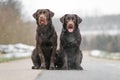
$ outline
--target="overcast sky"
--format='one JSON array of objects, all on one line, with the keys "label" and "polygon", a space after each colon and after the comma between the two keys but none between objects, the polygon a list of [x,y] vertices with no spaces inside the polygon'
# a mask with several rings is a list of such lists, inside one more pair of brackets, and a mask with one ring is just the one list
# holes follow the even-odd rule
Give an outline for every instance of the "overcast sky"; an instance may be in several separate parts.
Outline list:
[{"label": "overcast sky", "polygon": [[22,0],[23,4],[23,14],[26,13],[28,14],[31,19],[32,17],[31,15],[38,9],[46,8],[49,9],[55,13],[55,16],[53,17],[60,17],[67,13],[75,13],[80,15],[78,16],[95,16],[93,15],[98,16],[105,14],[105,15],[109,14],[107,15],[112,14],[120,14],[120,0]]}]

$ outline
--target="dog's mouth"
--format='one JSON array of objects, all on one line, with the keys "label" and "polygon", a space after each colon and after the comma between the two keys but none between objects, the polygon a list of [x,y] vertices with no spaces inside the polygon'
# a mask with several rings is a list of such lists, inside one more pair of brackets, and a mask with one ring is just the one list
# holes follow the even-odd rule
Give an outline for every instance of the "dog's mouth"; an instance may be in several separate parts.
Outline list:
[{"label": "dog's mouth", "polygon": [[74,25],[73,24],[69,24],[67,27],[68,32],[73,32],[74,30]]},{"label": "dog's mouth", "polygon": [[46,25],[46,20],[44,19],[40,19],[39,22],[41,25]]},{"label": "dog's mouth", "polygon": [[40,15],[39,18],[39,24],[42,25],[47,25],[47,21],[45,16],[44,15]]}]

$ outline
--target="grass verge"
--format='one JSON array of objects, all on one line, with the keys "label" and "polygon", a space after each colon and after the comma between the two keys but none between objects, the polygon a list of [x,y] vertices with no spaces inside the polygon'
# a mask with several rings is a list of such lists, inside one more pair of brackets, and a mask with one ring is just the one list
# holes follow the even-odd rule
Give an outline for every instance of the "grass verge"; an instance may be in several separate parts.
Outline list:
[{"label": "grass verge", "polygon": [[0,58],[0,63],[12,61],[23,59],[29,58],[31,57],[22,57],[18,58],[12,57],[14,58]]}]

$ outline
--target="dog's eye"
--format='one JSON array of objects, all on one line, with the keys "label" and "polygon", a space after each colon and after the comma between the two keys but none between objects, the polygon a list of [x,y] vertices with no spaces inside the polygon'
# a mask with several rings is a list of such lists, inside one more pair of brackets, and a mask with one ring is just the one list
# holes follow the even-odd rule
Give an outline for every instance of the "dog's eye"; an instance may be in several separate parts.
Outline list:
[{"label": "dog's eye", "polygon": [[44,14],[47,12],[43,11],[43,15]]},{"label": "dog's eye", "polygon": [[70,20],[70,17],[67,17],[67,20]]},{"label": "dog's eye", "polygon": [[42,12],[39,12],[40,15]]}]

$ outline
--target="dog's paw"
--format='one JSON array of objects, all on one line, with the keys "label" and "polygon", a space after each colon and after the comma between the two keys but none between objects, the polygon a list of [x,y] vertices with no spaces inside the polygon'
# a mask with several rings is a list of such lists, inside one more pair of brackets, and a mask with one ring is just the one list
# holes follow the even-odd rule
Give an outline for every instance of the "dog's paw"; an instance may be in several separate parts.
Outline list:
[{"label": "dog's paw", "polygon": [[41,66],[40,69],[47,69],[43,66]]},{"label": "dog's paw", "polygon": [[37,66],[32,66],[32,69],[39,69],[41,67]]},{"label": "dog's paw", "polygon": [[49,69],[51,70],[55,70],[55,67],[50,67]]},{"label": "dog's paw", "polygon": [[49,69],[51,70],[55,70],[55,67],[53,63],[51,64]]},{"label": "dog's paw", "polygon": [[81,70],[82,70],[84,69],[80,66],[76,69]]},{"label": "dog's paw", "polygon": [[68,67],[67,66],[63,66],[62,69],[63,70],[68,70]]},{"label": "dog's paw", "polygon": [[42,65],[41,63],[40,69],[46,69],[46,67],[44,63]]}]

